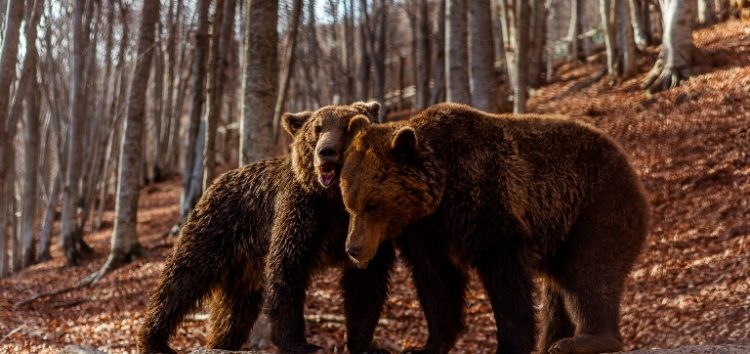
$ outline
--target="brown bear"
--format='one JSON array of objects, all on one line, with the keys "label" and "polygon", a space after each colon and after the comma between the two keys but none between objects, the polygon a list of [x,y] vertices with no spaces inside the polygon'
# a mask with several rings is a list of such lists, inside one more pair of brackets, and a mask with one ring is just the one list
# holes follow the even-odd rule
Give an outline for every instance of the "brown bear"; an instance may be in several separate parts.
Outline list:
[{"label": "brown bear", "polygon": [[[618,351],[622,347],[618,321],[623,284],[642,247],[648,228],[649,207],[637,175],[616,143],[597,130],[569,120],[531,115],[493,115],[458,104],[438,104],[403,122],[373,125],[361,117],[350,120],[350,134],[356,134],[345,155],[340,185],[345,206],[350,215],[349,233],[346,241],[347,253],[359,266],[366,266],[376,253],[379,245],[398,235],[402,253],[438,259],[443,268],[446,253],[460,270],[475,270],[483,284],[492,306],[497,326],[497,353],[529,353],[534,349],[535,323],[532,295],[534,272],[543,277],[543,310],[540,349],[552,353],[590,353]],[[447,305],[426,307],[424,312],[437,311],[428,320],[446,314],[446,308],[461,303],[454,301]],[[439,286],[465,289],[465,280],[456,276],[452,284],[446,280]],[[455,339],[456,333],[434,334]],[[448,352],[450,345],[432,352]],[[460,325],[461,315],[450,319]]]},{"label": "brown bear", "polygon": [[167,259],[158,284],[145,312],[145,319],[137,340],[139,351],[147,353],[161,352],[172,353],[168,340],[184,316],[210,295],[208,310],[210,314],[207,348],[239,349],[246,339],[261,309],[265,295],[273,327],[272,339],[281,352],[312,352],[320,347],[305,343],[303,305],[310,276],[314,271],[329,266],[345,267],[341,284],[344,294],[349,350],[353,353],[372,351],[372,337],[387,293],[389,274],[394,258],[392,247],[385,245],[367,269],[351,267],[344,250],[348,219],[342,204],[339,188],[326,188],[336,185],[344,151],[350,139],[347,129],[350,118],[361,113],[376,120],[379,107],[377,103],[357,103],[350,106],[328,106],[313,112],[284,115],[283,125],[295,138],[292,148],[292,155],[253,163],[226,173],[219,177],[206,192],[191,213],[171,254]]}]

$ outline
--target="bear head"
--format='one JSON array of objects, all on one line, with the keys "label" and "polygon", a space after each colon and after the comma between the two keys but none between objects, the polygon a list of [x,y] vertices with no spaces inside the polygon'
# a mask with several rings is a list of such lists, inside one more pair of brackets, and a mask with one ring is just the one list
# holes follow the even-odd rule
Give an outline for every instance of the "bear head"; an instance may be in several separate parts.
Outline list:
[{"label": "bear head", "polygon": [[346,242],[346,250],[350,258],[360,267],[365,267],[375,254],[381,243],[400,234],[405,227],[419,219],[434,213],[441,201],[444,182],[444,174],[440,172],[430,148],[419,141],[416,130],[402,122],[374,125],[364,118],[356,117],[349,122],[349,133],[354,137],[345,154],[340,183],[344,204],[350,215],[349,231]]},{"label": "bear head", "polygon": [[351,140],[351,136],[348,131],[349,123],[352,118],[357,116],[369,122],[376,122],[379,113],[380,105],[376,102],[359,102],[349,105],[334,105],[323,107],[313,112],[287,113],[282,116],[282,125],[294,138],[291,151],[293,169],[297,180],[308,190],[316,190],[327,189],[337,184],[340,174],[344,153]]}]

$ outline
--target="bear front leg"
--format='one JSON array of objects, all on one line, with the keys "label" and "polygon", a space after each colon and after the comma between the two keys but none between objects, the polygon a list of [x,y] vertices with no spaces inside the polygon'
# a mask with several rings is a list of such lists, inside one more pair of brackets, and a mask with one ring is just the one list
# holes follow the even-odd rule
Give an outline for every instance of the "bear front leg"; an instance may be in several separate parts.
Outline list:
[{"label": "bear front leg", "polygon": [[411,272],[413,281],[428,325],[428,339],[426,345],[422,348],[407,348],[404,353],[423,354],[438,354],[447,353],[451,350],[464,326],[463,318],[465,303],[466,273],[454,264],[448,256],[447,248],[444,243],[438,242],[435,237],[426,237],[428,231],[423,230],[416,233],[407,233],[399,238],[399,246],[402,258]]},{"label": "bear front leg", "polygon": [[347,346],[350,353],[357,354],[366,352],[371,354],[382,353],[390,353],[386,350],[374,346],[373,339],[374,331],[380,317],[387,296],[391,271],[393,267],[395,255],[392,243],[388,242],[381,245],[378,252],[365,269],[353,268],[345,268],[341,283],[343,291],[347,337]]},{"label": "bear front leg", "polygon": [[497,333],[498,347],[495,353],[502,354],[527,354],[533,352],[535,341],[535,316],[532,297],[533,284],[531,276],[528,271],[517,248],[504,246],[487,248],[498,252],[486,252],[477,256],[475,266],[491,303],[497,327]]},{"label": "bear front leg", "polygon": [[266,310],[272,324],[272,341],[279,349],[279,353],[308,353],[317,351],[320,347],[308,344],[305,339],[304,302],[312,268],[320,244],[313,204],[300,193],[289,195],[280,195],[277,200],[277,209],[272,230],[271,243],[266,263],[267,289]]}]

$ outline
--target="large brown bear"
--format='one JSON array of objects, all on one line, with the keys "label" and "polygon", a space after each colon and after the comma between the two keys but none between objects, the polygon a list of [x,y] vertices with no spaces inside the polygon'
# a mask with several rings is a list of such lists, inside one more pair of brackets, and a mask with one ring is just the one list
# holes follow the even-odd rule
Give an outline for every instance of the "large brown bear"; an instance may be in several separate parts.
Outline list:
[{"label": "large brown bear", "polygon": [[387,293],[389,274],[394,258],[392,247],[385,245],[367,269],[351,267],[344,251],[348,219],[342,204],[339,188],[326,188],[336,185],[344,151],[350,140],[347,131],[349,120],[360,113],[376,120],[379,107],[377,103],[357,103],[350,106],[327,106],[313,113],[286,114],[283,118],[284,126],[295,138],[292,148],[292,155],[254,163],[228,172],[219,177],[205,193],[188,218],[173,252],[167,259],[158,285],[145,312],[145,320],[138,337],[138,351],[174,353],[167,342],[184,316],[210,295],[209,307],[210,316],[207,348],[239,349],[246,339],[262,307],[264,292],[273,325],[272,339],[282,353],[310,352],[320,348],[305,342],[303,310],[305,293],[311,273],[327,266],[345,267],[341,285],[344,293],[349,350],[353,353],[372,351],[372,337]]},{"label": "large brown bear", "polygon": [[[439,104],[406,121],[373,126],[363,118],[352,118],[349,130],[356,135],[345,155],[340,184],[344,203],[351,216],[346,248],[351,258],[361,266],[368,264],[381,244],[398,234],[403,253],[438,259],[443,268],[445,255],[449,254],[459,269],[476,269],[490,299],[497,326],[498,353],[529,353],[534,349],[535,323],[532,299],[532,275],[537,271],[544,279],[541,350],[553,353],[590,353],[618,351],[622,346],[618,327],[619,307],[624,282],[641,249],[648,227],[649,208],[638,178],[622,150],[599,131],[568,120],[533,116],[492,115],[462,105]],[[432,316],[461,323],[461,316],[445,309],[460,302],[425,308],[425,312],[436,311]],[[442,285],[464,290],[465,282],[457,276],[458,281]],[[454,339],[457,333],[434,333]],[[448,352],[450,345],[434,352]]]}]

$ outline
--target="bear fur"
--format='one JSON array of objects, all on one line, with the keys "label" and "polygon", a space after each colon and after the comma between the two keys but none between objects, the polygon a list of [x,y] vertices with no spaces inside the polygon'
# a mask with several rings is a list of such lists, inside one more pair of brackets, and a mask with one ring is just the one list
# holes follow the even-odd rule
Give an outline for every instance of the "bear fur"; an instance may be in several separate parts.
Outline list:
[{"label": "bear fur", "polygon": [[[395,236],[405,258],[433,260],[448,274],[459,273],[438,285],[417,283],[417,289],[430,295],[430,286],[457,289],[441,306],[423,303],[429,326],[431,317],[455,323],[454,330],[463,328],[461,311],[445,310],[463,305],[462,295],[466,285],[464,272],[475,269],[490,299],[497,326],[498,353],[530,353],[535,347],[535,316],[532,296],[535,273],[543,278],[540,350],[552,353],[590,353],[618,351],[623,346],[618,326],[620,301],[625,279],[639,254],[648,230],[649,206],[638,177],[618,145],[597,130],[569,120],[531,115],[493,115],[458,104],[438,104],[405,121],[373,126],[363,118],[350,121],[350,134],[356,134],[345,156],[340,185],[345,206],[351,215],[346,253],[360,266],[366,266],[381,245]],[[430,348],[424,352],[448,352],[453,342]],[[415,278],[435,267],[427,265],[413,271]],[[458,332],[434,334],[455,341]]]},{"label": "bear fur", "polygon": [[343,208],[339,188],[327,188],[318,181],[318,158],[312,156],[321,143],[339,157],[332,160],[335,169],[340,168],[342,155],[350,139],[347,134],[347,125],[352,116],[364,114],[372,119],[377,117],[378,103],[357,103],[350,106],[328,106],[312,112],[284,115],[282,124],[295,138],[292,155],[256,162],[228,172],[219,177],[204,194],[191,213],[171,254],[166,261],[157,287],[145,311],[145,319],[137,339],[139,351],[145,353],[174,353],[167,341],[186,314],[195,309],[201,301],[208,299],[209,330],[207,347],[235,350],[242,346],[259,314],[265,297],[273,327],[272,339],[281,352],[310,352],[319,348],[305,342],[303,308],[306,289],[311,273],[329,266],[345,267],[341,285],[344,293],[349,350],[354,353],[371,350],[373,333],[387,293],[389,273],[394,257],[392,249],[387,246],[379,253],[374,264],[366,269],[351,267],[344,251],[348,217]]}]

